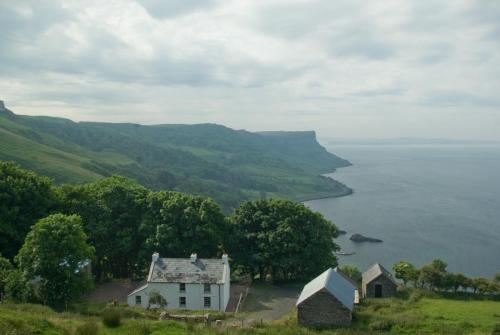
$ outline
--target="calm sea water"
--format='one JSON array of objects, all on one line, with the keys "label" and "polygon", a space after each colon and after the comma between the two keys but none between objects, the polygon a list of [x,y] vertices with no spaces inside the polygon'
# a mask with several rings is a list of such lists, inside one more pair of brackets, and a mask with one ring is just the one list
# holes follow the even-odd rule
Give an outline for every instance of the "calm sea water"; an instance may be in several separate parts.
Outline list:
[{"label": "calm sea water", "polygon": [[[353,188],[355,193],[351,196],[309,201],[306,205],[322,214],[348,233],[338,238],[337,242],[343,250],[357,252],[351,256],[339,256],[341,263],[357,265],[361,270],[377,260],[388,268],[400,260],[408,260],[419,267],[435,258],[441,258],[448,262],[450,271],[459,271],[471,276],[491,276],[500,270],[500,147],[490,146],[376,146],[342,145],[328,149],[355,164],[350,167],[339,169],[330,176]],[[353,243],[348,239],[353,232],[382,239],[385,243]]]}]

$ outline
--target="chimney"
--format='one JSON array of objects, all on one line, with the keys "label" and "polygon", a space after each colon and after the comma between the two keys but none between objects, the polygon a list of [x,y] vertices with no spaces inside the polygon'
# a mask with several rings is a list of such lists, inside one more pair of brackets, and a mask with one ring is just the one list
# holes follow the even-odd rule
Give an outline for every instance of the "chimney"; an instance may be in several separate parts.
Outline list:
[{"label": "chimney", "polygon": [[159,253],[155,252],[152,255],[152,261],[153,263],[157,263],[159,259]]},{"label": "chimney", "polygon": [[190,257],[191,263],[196,263],[197,258],[197,254],[196,253],[192,253]]},{"label": "chimney", "polygon": [[225,252],[222,256],[222,260],[224,264],[228,264],[228,256]]},{"label": "chimney", "polygon": [[5,110],[5,106],[3,101],[1,99],[0,101],[0,110]]}]

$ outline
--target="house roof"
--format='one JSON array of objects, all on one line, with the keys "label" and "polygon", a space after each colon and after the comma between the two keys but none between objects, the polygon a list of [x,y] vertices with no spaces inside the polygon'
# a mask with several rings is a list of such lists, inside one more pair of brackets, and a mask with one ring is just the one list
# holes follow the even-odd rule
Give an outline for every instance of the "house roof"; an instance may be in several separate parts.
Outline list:
[{"label": "house roof", "polygon": [[158,258],[157,262],[152,262],[147,282],[189,283],[206,283],[219,284],[224,283],[225,277],[225,271],[228,271],[228,265],[221,259],[201,259],[197,258],[193,263],[190,258]]},{"label": "house roof", "polygon": [[381,265],[379,263],[375,263],[367,270],[362,274],[362,280],[365,284],[370,282],[377,278],[381,275],[385,275],[388,279],[390,279],[396,286],[397,284],[393,277],[391,273]]},{"label": "house roof", "polygon": [[352,311],[353,307],[355,291],[354,285],[332,268],[330,268],[324,272],[307,284],[304,287],[296,304],[297,306],[321,290],[325,289],[347,308]]}]

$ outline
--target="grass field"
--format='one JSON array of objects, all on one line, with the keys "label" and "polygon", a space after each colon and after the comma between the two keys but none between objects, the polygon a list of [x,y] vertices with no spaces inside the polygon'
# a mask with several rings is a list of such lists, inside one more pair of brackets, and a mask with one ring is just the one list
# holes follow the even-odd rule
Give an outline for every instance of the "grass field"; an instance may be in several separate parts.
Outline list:
[{"label": "grass field", "polygon": [[[216,315],[215,318],[228,318],[221,326],[165,321],[157,321],[158,313],[130,307],[119,307],[123,321],[119,327],[110,328],[103,325],[100,316],[105,306],[100,305],[79,306],[78,312],[69,312],[57,313],[44,306],[25,304],[0,304],[0,334],[135,334],[139,335],[186,334],[214,335],[291,334],[313,335],[360,334],[500,334],[500,301],[471,299],[470,297],[454,298],[445,298],[441,296],[417,294],[413,293],[399,298],[367,300],[357,307],[353,316],[353,323],[350,328],[319,331],[303,328],[297,325],[294,309],[278,321],[261,322],[245,320],[242,327],[240,321],[245,317],[245,313],[234,319],[232,314]],[[97,327],[97,332],[85,333],[78,332],[77,328],[90,324]],[[275,297],[289,297],[279,292]],[[258,306],[258,302],[253,301],[252,306]],[[266,300],[274,300],[272,296]]]}]

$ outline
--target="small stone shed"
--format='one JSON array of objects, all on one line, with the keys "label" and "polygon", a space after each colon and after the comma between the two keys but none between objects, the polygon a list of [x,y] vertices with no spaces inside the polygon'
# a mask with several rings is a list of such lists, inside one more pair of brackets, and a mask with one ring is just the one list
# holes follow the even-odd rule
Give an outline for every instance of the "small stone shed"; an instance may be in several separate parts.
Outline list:
[{"label": "small stone shed", "polygon": [[391,273],[388,270],[378,263],[376,263],[363,273],[362,278],[362,294],[364,298],[381,298],[394,296],[397,290],[397,284]]},{"label": "small stone shed", "polygon": [[355,288],[352,283],[343,276],[335,271],[335,269],[330,268],[304,286],[302,291],[296,304],[299,325],[318,328],[325,328],[335,326],[347,326],[351,323],[355,292]]}]

